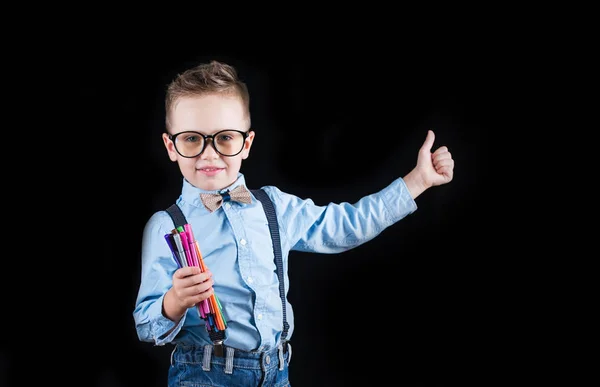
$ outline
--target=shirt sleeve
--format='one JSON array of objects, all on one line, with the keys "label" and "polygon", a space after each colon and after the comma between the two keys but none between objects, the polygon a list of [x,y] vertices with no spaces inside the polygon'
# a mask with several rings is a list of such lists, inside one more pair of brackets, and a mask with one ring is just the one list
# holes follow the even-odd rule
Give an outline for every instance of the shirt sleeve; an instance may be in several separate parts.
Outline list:
[{"label": "shirt sleeve", "polygon": [[345,202],[328,204],[323,206],[316,205],[311,199],[302,199],[290,194],[284,193],[273,187],[269,190],[276,206],[281,228],[291,246],[292,250],[307,252],[328,253],[339,253],[358,246],[374,238],[387,228],[415,211],[417,206],[402,178],[398,178],[389,185],[378,192],[365,196],[353,204]]},{"label": "shirt sleeve", "polygon": [[[147,223],[143,231],[141,258],[141,281],[133,314],[138,338],[142,341],[153,342],[157,345],[163,345],[172,341],[185,322],[185,315],[177,324],[165,317],[162,312],[162,306],[164,295],[172,285],[172,276],[177,267],[176,263],[164,237],[172,228],[172,221],[165,210],[154,214]],[[167,224],[171,224],[170,229]]]}]

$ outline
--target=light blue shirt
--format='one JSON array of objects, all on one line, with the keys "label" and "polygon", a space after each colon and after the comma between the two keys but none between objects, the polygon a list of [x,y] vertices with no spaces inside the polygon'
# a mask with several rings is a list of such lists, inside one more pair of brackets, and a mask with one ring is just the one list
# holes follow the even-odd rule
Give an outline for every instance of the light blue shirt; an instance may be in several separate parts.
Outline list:
[{"label": "light blue shirt", "polygon": [[[261,203],[254,197],[251,204],[228,202],[211,214],[201,202],[200,194],[208,192],[195,187],[184,179],[181,196],[176,200],[193,231],[205,263],[213,275],[215,293],[220,301],[227,324],[225,345],[244,350],[267,350],[276,347],[280,339],[283,327],[282,306],[268,222]],[[415,211],[417,207],[402,179],[398,178],[379,192],[364,197],[355,203],[331,203],[320,207],[309,199],[303,199],[284,192],[273,186],[262,187],[273,201],[278,220],[284,268],[284,278],[286,295],[289,288],[289,279],[287,271],[289,251],[297,251],[332,254],[346,251],[373,239],[386,228]],[[175,227],[168,213],[163,210],[153,214],[144,227],[141,254],[141,281],[133,314],[139,340],[161,345],[175,343],[200,346],[211,343],[205,325],[196,308],[190,308],[180,321],[174,323],[162,314],[163,295],[172,285],[172,277],[177,266],[164,237]],[[291,339],[294,329],[294,316],[292,307],[286,299],[286,315],[289,326],[287,339]],[[235,183],[222,191],[246,184],[241,172]]]}]

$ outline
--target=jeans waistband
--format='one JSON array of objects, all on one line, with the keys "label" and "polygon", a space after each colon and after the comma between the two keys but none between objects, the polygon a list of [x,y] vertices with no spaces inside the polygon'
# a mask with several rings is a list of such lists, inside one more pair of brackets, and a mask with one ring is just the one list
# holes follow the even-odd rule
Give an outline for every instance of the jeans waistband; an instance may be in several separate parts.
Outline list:
[{"label": "jeans waistband", "polygon": [[172,364],[176,362],[202,364],[203,370],[209,371],[211,364],[217,364],[225,367],[225,372],[231,373],[232,369],[238,367],[266,370],[277,367],[282,370],[285,362],[288,364],[291,359],[291,345],[287,342],[277,347],[266,351],[246,351],[227,346],[223,346],[224,357],[216,356],[213,345],[195,346],[177,344],[172,352],[171,359]]}]

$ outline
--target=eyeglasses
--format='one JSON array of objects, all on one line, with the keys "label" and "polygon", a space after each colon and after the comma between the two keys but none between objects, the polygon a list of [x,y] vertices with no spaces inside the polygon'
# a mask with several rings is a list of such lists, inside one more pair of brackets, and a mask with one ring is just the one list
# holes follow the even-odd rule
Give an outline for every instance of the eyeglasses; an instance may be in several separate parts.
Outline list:
[{"label": "eyeglasses", "polygon": [[181,156],[188,158],[193,158],[198,156],[205,150],[208,138],[218,154],[229,157],[235,156],[243,150],[245,140],[248,136],[248,132],[236,130],[223,130],[211,135],[205,135],[201,133],[193,131],[186,131],[178,133],[174,135],[168,135],[169,139],[173,142],[176,150]]}]

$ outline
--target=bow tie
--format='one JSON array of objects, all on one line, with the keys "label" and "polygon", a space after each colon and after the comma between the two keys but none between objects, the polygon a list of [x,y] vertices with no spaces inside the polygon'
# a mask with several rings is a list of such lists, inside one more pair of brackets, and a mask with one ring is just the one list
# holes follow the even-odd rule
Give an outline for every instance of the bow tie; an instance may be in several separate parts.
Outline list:
[{"label": "bow tie", "polygon": [[204,193],[200,194],[200,198],[207,209],[211,212],[213,212],[219,208],[224,202],[229,201],[235,201],[245,203],[251,203],[251,195],[248,189],[244,186],[240,185],[234,189],[220,194],[218,193]]}]

